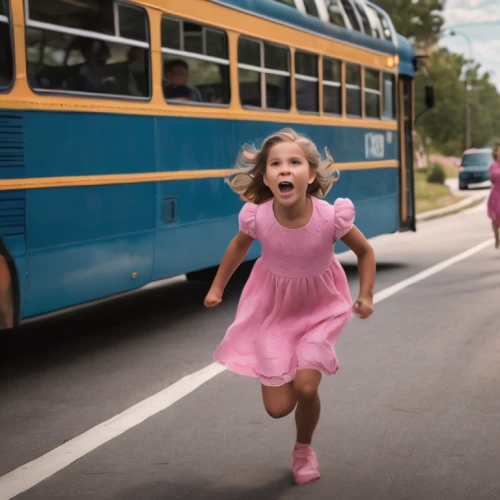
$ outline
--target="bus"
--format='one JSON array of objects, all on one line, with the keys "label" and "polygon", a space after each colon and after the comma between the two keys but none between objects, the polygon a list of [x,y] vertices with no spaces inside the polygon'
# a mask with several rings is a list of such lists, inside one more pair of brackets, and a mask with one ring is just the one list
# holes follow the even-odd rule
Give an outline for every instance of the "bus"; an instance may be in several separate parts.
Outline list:
[{"label": "bus", "polygon": [[[357,224],[368,237],[415,229],[412,164],[412,135],[415,56],[409,41],[397,34],[387,13],[366,0],[151,0],[0,0],[0,329],[12,328],[26,320],[137,289],[157,280],[182,275],[195,279],[218,266],[227,245],[237,229],[237,219],[242,203],[225,182],[242,143],[258,143],[275,130],[290,126],[332,152],[341,176],[327,200],[348,196],[356,204]],[[252,261],[261,254],[257,242],[247,256]]]}]

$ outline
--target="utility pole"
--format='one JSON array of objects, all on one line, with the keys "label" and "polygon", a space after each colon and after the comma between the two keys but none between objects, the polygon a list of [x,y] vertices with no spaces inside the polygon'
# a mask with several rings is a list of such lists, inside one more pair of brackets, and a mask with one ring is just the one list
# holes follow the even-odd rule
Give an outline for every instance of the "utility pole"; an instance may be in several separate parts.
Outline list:
[{"label": "utility pole", "polygon": [[470,93],[472,89],[472,86],[469,80],[470,76],[470,70],[473,59],[472,46],[469,38],[467,34],[461,31],[451,30],[450,33],[451,36],[460,36],[464,37],[468,44],[469,48],[469,56],[468,67],[465,74],[465,114],[464,118],[465,124],[464,143],[465,151],[471,147],[471,124],[470,101]]},{"label": "utility pole", "polygon": [[465,93],[465,150],[470,149],[471,145],[471,127],[470,92],[472,87],[469,83],[469,79],[467,76],[466,80]]}]

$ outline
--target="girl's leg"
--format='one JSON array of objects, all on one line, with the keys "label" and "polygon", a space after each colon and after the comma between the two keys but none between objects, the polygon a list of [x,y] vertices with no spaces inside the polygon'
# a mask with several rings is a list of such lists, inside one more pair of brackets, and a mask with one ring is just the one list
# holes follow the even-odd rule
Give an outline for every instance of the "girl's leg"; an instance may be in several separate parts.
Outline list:
[{"label": "girl's leg", "polygon": [[274,418],[281,418],[290,414],[295,409],[297,402],[297,397],[294,391],[293,383],[291,382],[278,387],[271,387],[262,385],[262,394],[264,406],[269,415]]},{"label": "girl's leg", "polygon": [[495,247],[498,248],[500,247],[500,220],[497,219],[496,221],[492,221],[492,226],[495,238]]},{"label": "girl's leg", "polygon": [[320,402],[318,393],[318,389],[322,376],[320,372],[310,369],[302,369],[297,371],[296,377],[294,381],[294,390],[298,400],[297,409],[295,415],[297,430],[297,441],[294,448],[293,455],[293,470],[295,478],[295,482],[300,485],[309,484],[316,481],[320,478],[319,464],[313,451],[310,446],[313,434],[318,422],[320,414]]},{"label": "girl's leg", "polygon": [[297,443],[310,445],[313,434],[319,420],[321,406],[318,391],[322,376],[319,371],[311,369],[301,369],[297,371],[296,377],[293,383],[298,402],[297,409],[295,414],[297,429]]}]

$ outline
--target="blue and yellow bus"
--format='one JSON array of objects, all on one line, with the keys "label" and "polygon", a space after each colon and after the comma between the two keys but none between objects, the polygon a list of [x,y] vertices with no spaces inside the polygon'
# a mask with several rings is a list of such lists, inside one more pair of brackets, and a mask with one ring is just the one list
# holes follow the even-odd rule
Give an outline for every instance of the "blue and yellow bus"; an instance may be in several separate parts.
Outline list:
[{"label": "blue and yellow bus", "polygon": [[[412,143],[414,54],[408,41],[396,33],[388,15],[366,0],[119,0],[0,0],[0,328],[13,327],[24,320],[136,289],[154,281],[183,274],[193,278],[218,265],[228,242],[235,232],[241,202],[223,182],[243,142],[258,142],[276,130],[289,125],[331,151],[342,176],[329,197],[350,197],[357,208],[357,224],[369,237],[415,228],[412,176]],[[247,257],[254,260],[261,251],[256,243]]]}]

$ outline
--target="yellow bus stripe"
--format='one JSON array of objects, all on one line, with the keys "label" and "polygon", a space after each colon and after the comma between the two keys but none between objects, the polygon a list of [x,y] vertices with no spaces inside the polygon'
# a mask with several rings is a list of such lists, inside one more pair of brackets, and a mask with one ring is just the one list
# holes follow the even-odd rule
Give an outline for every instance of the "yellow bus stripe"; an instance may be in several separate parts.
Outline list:
[{"label": "yellow bus stripe", "polygon": [[[128,183],[158,182],[188,180],[224,177],[237,174],[237,170],[233,169],[214,169],[212,170],[190,170],[166,172],[159,172],[128,174],[95,175],[89,176],[66,176],[0,180],[0,191],[64,187],[123,184]],[[334,164],[336,169],[343,170],[357,170],[383,168],[396,168],[400,165],[397,160],[388,160],[384,161],[354,162]]]},{"label": "yellow bus stripe", "polygon": [[211,119],[264,122],[318,126],[331,126],[372,129],[390,131],[397,131],[398,125],[396,120],[351,118],[342,116],[308,115],[292,112],[282,112],[251,110],[246,110],[188,105],[166,105],[162,107],[146,103],[141,108],[138,102],[127,102],[90,98],[84,99],[77,96],[65,96],[65,100],[61,100],[61,96],[38,96],[39,100],[16,98],[0,95],[0,108],[4,109],[57,112],[101,113],[126,115],[182,118]]}]

